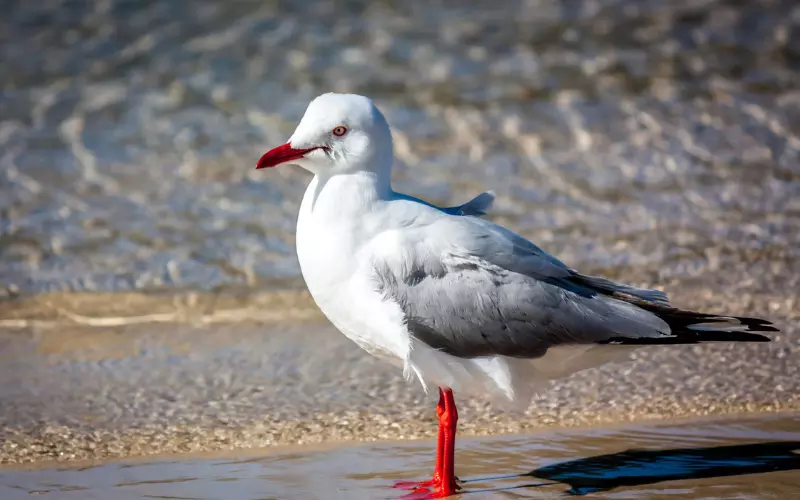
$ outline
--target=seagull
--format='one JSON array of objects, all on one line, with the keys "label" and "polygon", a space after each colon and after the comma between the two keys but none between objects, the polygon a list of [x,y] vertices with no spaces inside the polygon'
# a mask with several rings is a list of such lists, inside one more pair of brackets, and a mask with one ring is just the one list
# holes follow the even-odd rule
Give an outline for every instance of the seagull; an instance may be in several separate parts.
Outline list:
[{"label": "seagull", "polygon": [[394,156],[391,128],[371,99],[360,95],[327,93],[313,99],[289,141],[260,156],[256,169],[292,163],[314,174],[302,200],[297,221],[296,248],[302,275],[317,306],[338,330],[371,354],[397,365],[409,381],[418,380],[426,391],[434,385],[439,389],[437,452],[432,480],[397,484],[412,498],[444,498],[460,490],[453,465],[458,414],[453,392],[487,396],[517,407],[527,407],[542,383],[627,356],[633,349],[650,345],[694,344],[704,342],[767,342],[771,339],[758,333],[779,331],[764,319],[698,313],[673,307],[663,291],[635,287],[576,271],[521,236],[482,217],[491,206],[495,196],[488,191],[460,206],[441,207],[393,190],[390,181]]}]

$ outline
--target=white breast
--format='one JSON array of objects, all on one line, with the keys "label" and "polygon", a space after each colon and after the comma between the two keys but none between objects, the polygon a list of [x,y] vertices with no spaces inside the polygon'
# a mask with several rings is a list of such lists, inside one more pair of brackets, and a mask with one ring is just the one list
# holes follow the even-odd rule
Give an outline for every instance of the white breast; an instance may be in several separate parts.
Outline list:
[{"label": "white breast", "polygon": [[[323,314],[345,335],[372,354],[388,360],[406,360],[410,340],[404,325],[402,313],[396,304],[389,303],[374,289],[367,261],[360,261],[356,257],[364,241],[368,241],[369,236],[362,220],[346,216],[348,207],[332,206],[331,200],[317,193],[317,177],[309,185],[303,200],[298,218],[296,244],[301,271],[310,293]],[[345,197],[336,201],[336,205],[347,204]],[[360,222],[358,226],[353,225],[355,220]]]}]

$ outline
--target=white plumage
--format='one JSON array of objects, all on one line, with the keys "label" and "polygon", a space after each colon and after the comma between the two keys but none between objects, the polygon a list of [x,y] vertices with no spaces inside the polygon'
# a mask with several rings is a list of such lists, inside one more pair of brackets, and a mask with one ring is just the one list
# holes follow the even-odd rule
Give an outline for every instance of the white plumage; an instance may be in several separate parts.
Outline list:
[{"label": "white plumage", "polygon": [[[315,174],[302,200],[297,227],[297,250],[303,276],[318,307],[340,331],[366,350],[403,368],[405,376],[460,392],[489,395],[522,408],[544,382],[627,355],[632,347],[613,344],[684,343],[702,340],[699,331],[772,331],[763,320],[702,315],[673,309],[663,292],[638,288],[580,274],[518,235],[479,217],[490,207],[494,195],[486,192],[460,207],[441,208],[392,190],[390,182],[393,153],[391,133],[385,119],[369,99],[354,95],[323,94],[312,102],[288,143],[263,155],[258,168],[294,163]],[[758,335],[745,334],[748,340],[766,339]]]}]

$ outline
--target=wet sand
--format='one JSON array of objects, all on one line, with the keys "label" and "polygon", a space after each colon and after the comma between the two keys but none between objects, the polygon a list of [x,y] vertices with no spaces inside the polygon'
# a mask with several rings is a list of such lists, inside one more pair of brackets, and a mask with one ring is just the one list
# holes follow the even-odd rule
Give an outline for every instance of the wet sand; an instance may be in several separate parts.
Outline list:
[{"label": "wet sand", "polygon": [[[747,418],[692,421],[598,429],[557,430],[524,435],[459,440],[457,470],[468,499],[559,498],[566,492],[578,495],[589,494],[591,498],[642,499],[793,499],[800,490],[800,414]],[[293,498],[358,499],[399,498],[404,492],[388,488],[394,481],[423,479],[430,474],[432,442],[382,442],[343,447],[298,447],[292,450],[267,449],[225,454],[174,457],[109,463],[79,463],[64,467],[54,463],[0,468],[0,497],[9,500],[28,498],[97,499],[183,498],[227,500]]]},{"label": "wet sand", "polygon": [[[4,464],[49,460],[96,459],[329,442],[432,438],[435,430],[433,395],[426,396],[418,385],[405,383],[398,370],[370,357],[326,323],[315,321],[314,309],[301,292],[247,299],[248,308],[240,309],[232,298],[171,301],[146,296],[90,295],[39,296],[34,303],[17,302],[3,312],[0,334],[0,459]],[[797,339],[800,322],[792,299],[753,293],[725,296],[686,287],[673,293],[678,304],[693,304],[704,310],[768,315],[782,330],[769,344],[727,344],[641,349],[630,362],[607,365],[554,383],[524,415],[499,412],[481,400],[462,400],[460,432],[466,436],[528,432],[547,426],[602,425],[700,416],[800,410],[800,350]],[[143,321],[136,307],[164,319]],[[298,310],[310,313],[305,322],[296,322]]]}]

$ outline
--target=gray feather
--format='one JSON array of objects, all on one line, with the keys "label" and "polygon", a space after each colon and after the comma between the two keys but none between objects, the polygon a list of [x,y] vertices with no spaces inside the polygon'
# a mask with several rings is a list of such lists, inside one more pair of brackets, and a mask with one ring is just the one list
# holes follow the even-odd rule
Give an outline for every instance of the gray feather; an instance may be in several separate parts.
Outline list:
[{"label": "gray feather", "polygon": [[444,214],[441,208],[421,205],[406,196],[392,202],[391,217],[381,222],[391,228],[382,230],[363,251],[369,258],[377,291],[401,307],[410,334],[427,345],[459,357],[502,355],[513,357],[534,358],[542,356],[551,346],[585,344],[651,344],[690,343],[709,340],[762,341],[765,337],[747,332],[776,330],[767,322],[756,318],[732,318],[749,328],[742,335],[734,336],[731,329],[719,330],[723,335],[697,334],[708,323],[723,323],[723,317],[680,310],[672,307],[663,292],[635,287],[592,276],[582,275],[524,238],[485,219]]},{"label": "gray feather", "polygon": [[441,207],[420,199],[416,198],[412,196],[400,193],[395,193],[395,196],[400,199],[417,203],[436,209],[449,215],[464,216],[484,216],[492,206],[495,199],[495,195],[493,191],[488,191],[480,194],[463,204],[457,206],[445,207]]},{"label": "gray feather", "polygon": [[627,296],[646,301],[656,305],[667,306],[671,305],[667,295],[663,291],[657,290],[640,288],[615,282],[601,277],[583,275],[574,271],[574,278],[581,282],[582,284],[599,292],[614,296],[624,300]]},{"label": "gray feather", "polygon": [[483,216],[489,211],[493,204],[495,199],[495,194],[491,190],[480,194],[471,200],[461,205],[453,207],[442,208],[443,211],[452,215],[475,216]]},{"label": "gray feather", "polygon": [[428,272],[423,268],[414,269],[406,276],[397,276],[389,267],[375,268],[379,289],[386,297],[397,302],[405,314],[408,328],[413,336],[432,347],[460,357],[495,355],[531,358],[542,356],[550,346],[569,344],[590,344],[621,336],[654,337],[669,335],[669,327],[656,316],[625,302],[586,290],[578,290],[576,286],[564,287],[557,281],[541,280],[505,269],[471,257],[451,256],[438,272]]}]

